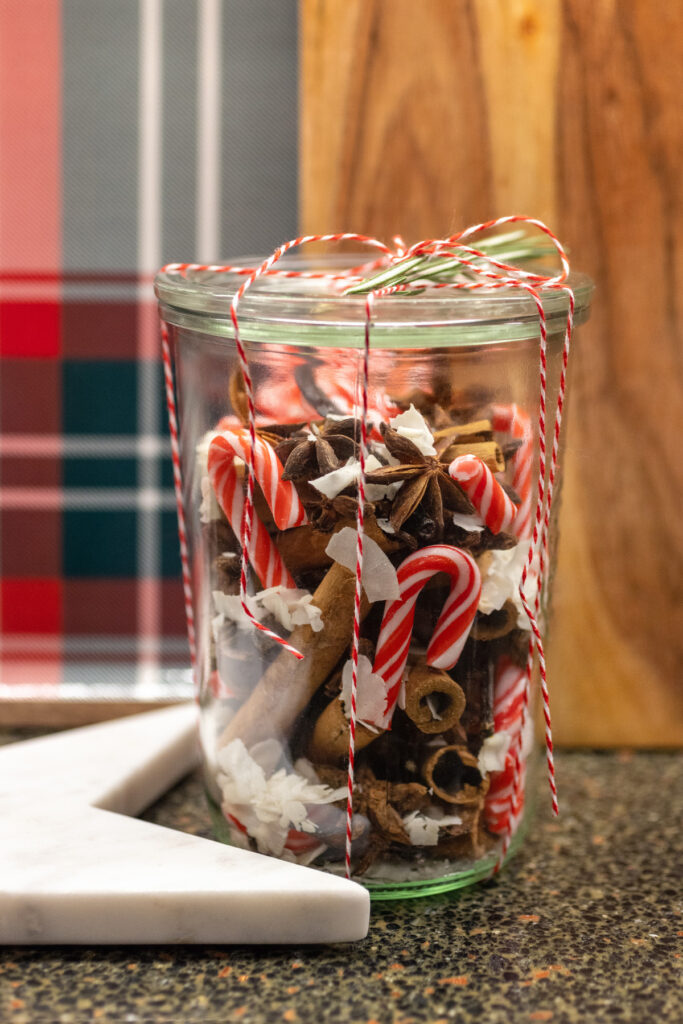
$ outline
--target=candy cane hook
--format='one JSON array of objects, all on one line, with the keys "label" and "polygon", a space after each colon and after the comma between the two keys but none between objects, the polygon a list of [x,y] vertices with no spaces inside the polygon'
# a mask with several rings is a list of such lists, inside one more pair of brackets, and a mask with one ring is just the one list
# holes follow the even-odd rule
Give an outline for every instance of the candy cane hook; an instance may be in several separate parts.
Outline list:
[{"label": "candy cane hook", "polygon": [[407,557],[398,569],[399,597],[386,603],[378,640],[373,671],[383,679],[386,693],[384,714],[381,721],[375,723],[378,727],[386,729],[390,723],[398,696],[408,655],[417,599],[428,580],[438,573],[447,573],[451,579],[451,589],[438,620],[426,653],[426,663],[433,667],[448,670],[457,663],[470,631],[481,593],[481,580],[479,570],[473,558],[464,551],[448,545],[432,545],[415,552]]},{"label": "candy cane hook", "polygon": [[[244,510],[243,482],[235,466],[235,456],[230,448],[230,455],[219,446],[213,447],[213,442],[209,448],[208,469],[210,481],[219,504],[227,518],[236,536],[239,537]],[[253,522],[249,545],[248,556],[249,562],[264,588],[279,586],[294,588],[296,585],[285,565],[277,548],[270,535],[256,515]]]}]

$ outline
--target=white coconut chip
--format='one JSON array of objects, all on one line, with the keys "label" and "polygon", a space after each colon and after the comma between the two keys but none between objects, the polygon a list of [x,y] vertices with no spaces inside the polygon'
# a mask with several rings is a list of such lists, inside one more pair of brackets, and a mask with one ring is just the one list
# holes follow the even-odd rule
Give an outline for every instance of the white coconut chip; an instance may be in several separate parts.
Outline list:
[{"label": "white coconut chip", "polygon": [[318,632],[324,629],[320,609],[312,603],[314,597],[308,591],[280,586],[263,589],[256,596],[256,600],[263,609],[271,614],[287,629],[291,631],[296,625],[310,625],[314,632]]},{"label": "white coconut chip", "polygon": [[[358,662],[358,676],[356,700],[356,713],[357,721],[374,731],[378,729],[377,723],[381,723],[385,720],[386,687],[381,676],[372,672],[372,664],[366,655],[359,655]],[[342,671],[342,686],[339,698],[342,704],[346,718],[350,718],[353,666],[350,658],[345,664]]]},{"label": "white coconut chip", "polygon": [[460,513],[452,513],[452,520],[455,525],[469,532],[482,532],[485,525],[483,520],[477,512],[469,515]]},{"label": "white coconut chip", "polygon": [[[373,539],[365,535],[363,542],[363,556],[362,585],[370,602],[393,600],[399,598],[399,586],[396,571],[387,556]],[[356,550],[357,540],[356,531],[351,527],[344,527],[332,536],[326,548],[326,552],[333,560],[354,572],[356,567]]]},{"label": "white coconut chip", "polygon": [[423,455],[430,456],[436,455],[436,450],[433,443],[434,439],[426,420],[412,403],[409,409],[390,420],[390,425],[402,436],[413,442]]},{"label": "white coconut chip", "polygon": [[[529,631],[529,621],[523,606],[519,592],[522,574],[527,557],[527,544],[519,543],[513,548],[505,550],[492,550],[488,569],[482,580],[482,590],[478,610],[486,615],[501,609],[508,600],[512,601],[517,611],[517,628]],[[527,602],[533,607],[538,574],[533,566],[527,578],[526,591]]]},{"label": "white coconut chip", "polygon": [[360,473],[360,462],[351,456],[344,465],[339,468],[310,481],[311,485],[319,491],[329,499],[336,497],[343,490],[358,480]]},{"label": "white coconut chip", "polygon": [[478,755],[478,769],[482,775],[504,770],[507,753],[511,742],[511,735],[505,731],[499,731],[488,737],[484,741]]},{"label": "white coconut chip", "polygon": [[[321,610],[312,603],[313,597],[308,591],[280,586],[276,586],[261,591],[255,595],[247,595],[246,605],[258,621],[262,621],[267,614],[272,614],[284,628],[290,631],[297,625],[310,625],[315,633],[323,629]],[[253,625],[243,609],[239,595],[227,595],[220,591],[213,591],[213,597],[218,617],[213,620],[214,634],[223,623],[224,619],[228,619],[245,628]]]},{"label": "white coconut chip", "polygon": [[315,804],[328,804],[346,797],[346,787],[333,790],[328,785],[312,783],[299,773],[281,768],[269,775],[252,754],[272,759],[273,749],[248,751],[241,739],[236,739],[218,751],[217,758],[219,772],[217,780],[222,796],[221,806],[224,813],[237,819],[256,841],[259,852],[281,856],[290,829],[310,833],[317,832],[317,826],[308,816],[308,808]]},{"label": "white coconut chip", "polygon": [[416,810],[403,817],[402,821],[412,845],[423,846],[429,846],[438,844],[439,830],[450,825],[458,825],[462,823],[462,819],[457,815],[444,815],[440,817],[428,816]]}]

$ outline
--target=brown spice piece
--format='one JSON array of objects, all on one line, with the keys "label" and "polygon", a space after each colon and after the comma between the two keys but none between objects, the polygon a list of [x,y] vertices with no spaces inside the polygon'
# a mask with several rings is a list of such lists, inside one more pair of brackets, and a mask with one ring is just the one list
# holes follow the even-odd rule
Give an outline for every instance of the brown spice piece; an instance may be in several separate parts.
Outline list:
[{"label": "brown spice piece", "polygon": [[490,407],[494,397],[491,389],[484,385],[472,385],[453,391],[448,409],[449,413],[454,421],[463,423],[473,419],[485,409]]},{"label": "brown spice piece", "polygon": [[438,748],[429,753],[422,766],[422,774],[428,786],[438,798],[449,804],[462,805],[476,805],[489,789],[489,778],[482,776],[478,768],[477,759],[466,747],[451,745]]},{"label": "brown spice piece", "polygon": [[[213,562],[213,574],[212,589],[218,589],[227,594],[234,594],[239,593],[240,565],[240,556],[236,553],[226,552],[217,556]],[[214,581],[216,586],[213,586]]]},{"label": "brown spice piece", "polygon": [[241,368],[237,367],[231,375],[228,387],[230,403],[235,414],[245,426],[248,422],[248,404],[244,379]]},{"label": "brown spice piece", "polygon": [[325,434],[321,432],[314,440],[292,437],[279,443],[275,451],[285,468],[281,479],[291,481],[310,480],[333,471],[346,463],[348,459],[356,456],[358,447],[353,439],[342,434]]},{"label": "brown spice piece", "polygon": [[400,814],[388,801],[387,791],[374,786],[365,796],[365,811],[374,827],[386,838],[410,846],[410,840]]},{"label": "brown spice piece", "polygon": [[385,466],[366,475],[368,483],[385,484],[405,480],[393,501],[389,520],[394,529],[399,530],[410,516],[420,509],[433,525],[431,536],[423,539],[433,539],[442,536],[444,524],[444,508],[472,514],[474,507],[460,486],[449,476],[447,466],[432,456],[425,456],[416,445],[393,429],[383,424],[381,430],[384,442],[391,455],[400,461],[397,466]]},{"label": "brown spice piece", "polygon": [[444,540],[457,547],[465,549],[474,557],[478,559],[480,555],[490,550],[506,550],[516,546],[518,542],[517,538],[510,534],[502,532],[494,534],[486,527],[480,531],[470,531],[454,524],[450,519],[445,519]]},{"label": "brown spice piece", "polygon": [[405,683],[405,713],[422,732],[430,734],[443,732],[454,726],[459,720],[465,708],[465,696],[461,687],[445,672],[420,662],[411,668]]},{"label": "brown spice piece", "polygon": [[[332,564],[332,559],[325,553],[332,534],[346,527],[356,530],[356,522],[355,518],[356,504],[353,499],[353,515],[339,519],[334,523],[330,531],[322,532],[311,525],[297,527],[278,533],[275,539],[281,555],[290,572],[295,574],[318,568],[322,568]],[[364,522],[364,534],[376,542],[385,553],[397,552],[406,546],[402,539],[384,533],[377,524],[374,516],[368,515]]]},{"label": "brown spice piece", "polygon": [[[315,724],[307,750],[307,756],[315,762],[326,764],[335,764],[340,762],[348,755],[349,745],[349,723],[339,698],[335,697],[324,709]],[[356,723],[355,750],[360,751],[377,738],[379,733],[365,727],[360,721]]]},{"label": "brown spice piece", "polygon": [[370,782],[364,781],[359,782],[354,793],[354,802],[359,812],[367,815],[374,826],[386,838],[404,845],[410,845],[410,840],[402,820],[403,816],[411,811],[428,806],[430,799],[426,787],[418,783],[391,783],[380,780]]},{"label": "brown spice piece", "polygon": [[439,456],[443,462],[449,464],[458,456],[467,455],[473,455],[481,459],[492,472],[502,472],[505,468],[505,460],[500,446],[494,441],[469,442],[463,443],[453,443],[446,447]]},{"label": "brown spice piece", "polygon": [[225,552],[239,552],[239,543],[228,521],[221,513],[221,519],[214,519],[202,524],[203,544],[211,559]]},{"label": "brown spice piece", "polygon": [[470,635],[476,640],[489,641],[502,637],[511,632],[515,628],[517,619],[517,609],[514,603],[508,599],[501,608],[486,615],[479,613],[475,616]]},{"label": "brown spice piece", "polygon": [[[357,507],[356,497],[348,493],[342,493],[331,499],[322,493],[305,480],[294,481],[294,485],[305,509],[310,523],[318,530],[324,533],[329,533],[341,519],[355,518]],[[364,508],[365,517],[374,517],[375,511],[373,504],[365,501]]]},{"label": "brown spice piece", "polygon": [[484,830],[481,821],[482,804],[475,807],[465,807],[457,811],[462,820],[461,825],[452,825],[445,828],[436,845],[425,850],[432,857],[445,857],[451,859],[470,857],[478,858],[484,855],[494,844]]},{"label": "brown spice piece", "polygon": [[489,442],[493,440],[493,430],[490,420],[482,419],[462,424],[454,424],[452,421],[433,431],[433,435],[437,452],[446,450],[452,444],[462,444],[472,442]]},{"label": "brown spice piece", "polygon": [[355,866],[353,873],[355,877],[362,877],[376,861],[385,854],[391,842],[377,831],[371,831],[368,844],[360,859]]}]

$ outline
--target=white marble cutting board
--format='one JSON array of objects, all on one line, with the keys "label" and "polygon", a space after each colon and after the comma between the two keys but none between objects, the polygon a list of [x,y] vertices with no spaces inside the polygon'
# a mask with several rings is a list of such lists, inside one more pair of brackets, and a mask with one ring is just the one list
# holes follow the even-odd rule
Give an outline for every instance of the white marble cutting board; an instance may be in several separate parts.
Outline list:
[{"label": "white marble cutting board", "polygon": [[253,943],[315,943],[357,940],[368,934],[369,894],[355,883],[317,871],[237,849],[132,818],[196,765],[196,707],[183,705],[0,747],[0,944]]}]

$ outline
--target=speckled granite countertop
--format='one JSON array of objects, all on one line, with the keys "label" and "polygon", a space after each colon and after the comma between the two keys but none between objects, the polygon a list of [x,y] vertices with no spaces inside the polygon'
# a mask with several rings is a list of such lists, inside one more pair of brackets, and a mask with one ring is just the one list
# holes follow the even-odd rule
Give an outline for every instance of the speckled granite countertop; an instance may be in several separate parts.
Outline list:
[{"label": "speckled granite countertop", "polygon": [[[524,849],[495,881],[454,894],[404,902],[374,904],[369,937],[361,943],[329,947],[205,947],[21,948],[0,950],[0,1021],[15,1024],[110,1022],[177,1024],[184,1022],[267,1022],[377,1024],[554,1022],[630,1022],[679,1024],[683,1019],[683,865],[681,831],[683,816],[683,757],[677,754],[562,753],[557,757],[562,815],[553,822],[544,788],[539,794],[539,812]],[[175,789],[144,815],[152,821],[200,834],[209,834],[200,782],[193,776]]]}]

